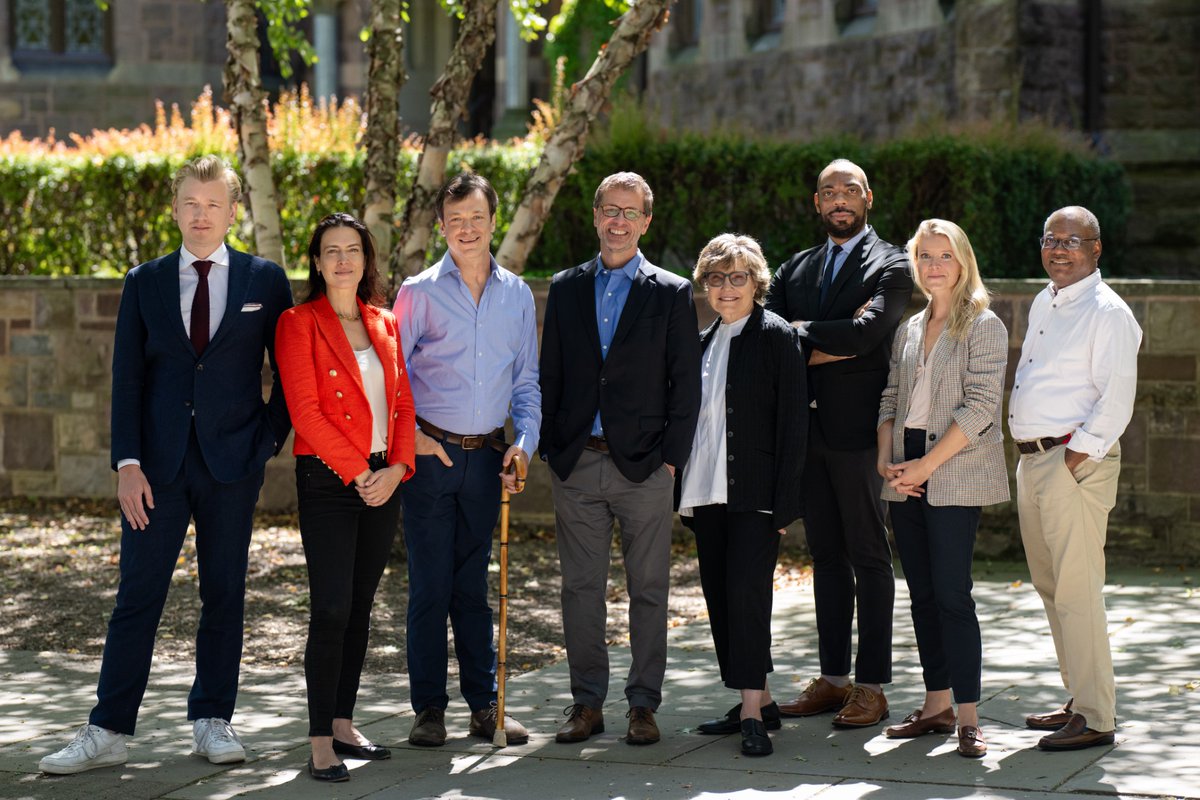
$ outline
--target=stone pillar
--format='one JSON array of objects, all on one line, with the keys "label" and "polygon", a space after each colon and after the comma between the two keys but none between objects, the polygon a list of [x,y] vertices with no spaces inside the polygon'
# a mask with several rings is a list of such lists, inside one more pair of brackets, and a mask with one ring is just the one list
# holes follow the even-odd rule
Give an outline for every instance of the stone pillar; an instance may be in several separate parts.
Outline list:
[{"label": "stone pillar", "polygon": [[787,0],[782,38],[783,47],[793,49],[825,45],[835,41],[838,37],[833,0]]},{"label": "stone pillar", "polygon": [[700,47],[701,61],[709,63],[733,60],[744,57],[747,52],[745,16],[745,8],[743,0],[708,0],[704,4]]},{"label": "stone pillar", "polygon": [[879,0],[875,31],[879,35],[886,35],[906,31],[934,27],[941,24],[945,19],[937,0]]}]

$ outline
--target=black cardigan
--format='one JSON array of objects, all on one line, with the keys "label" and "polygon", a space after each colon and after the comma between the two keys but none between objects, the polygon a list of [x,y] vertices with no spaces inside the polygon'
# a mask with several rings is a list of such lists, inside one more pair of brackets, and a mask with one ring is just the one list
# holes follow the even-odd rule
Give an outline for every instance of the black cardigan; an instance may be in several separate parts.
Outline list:
[{"label": "black cardigan", "polygon": [[[741,334],[731,339],[725,397],[726,408],[728,511],[745,512],[771,509],[773,526],[781,529],[804,515],[801,481],[806,454],[808,414],[805,359],[799,334],[785,320],[756,303]],[[707,350],[720,323],[719,319],[701,333],[702,347]],[[683,475],[676,479],[675,506],[678,510]],[[692,458],[685,469],[705,469],[708,465],[698,463]],[[683,524],[691,528],[691,517],[682,517]]]}]

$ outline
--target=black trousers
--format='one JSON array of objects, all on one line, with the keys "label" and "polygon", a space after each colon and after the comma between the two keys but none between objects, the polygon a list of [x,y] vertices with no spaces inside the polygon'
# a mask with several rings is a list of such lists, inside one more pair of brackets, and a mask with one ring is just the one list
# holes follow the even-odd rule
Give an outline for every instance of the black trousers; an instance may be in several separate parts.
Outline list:
[{"label": "black trousers", "polygon": [[693,525],[697,543],[700,576],[722,680],[727,688],[738,690],[756,690],[765,688],[767,674],[772,671],[770,626],[773,597],[773,581],[780,545],[780,534],[772,527],[770,514],[754,512],[730,512],[725,504],[698,507],[694,511]]},{"label": "black trousers", "polygon": [[[378,584],[387,563],[398,525],[400,506],[400,489],[381,507],[367,507],[352,483],[349,487],[315,456],[299,456],[296,465],[300,528],[309,575],[311,609],[305,663],[310,726],[308,736],[331,736],[333,718],[352,718],[369,636],[370,613]],[[369,461],[373,471],[387,466],[384,457],[373,455]]]},{"label": "black trousers", "polygon": [[876,470],[876,448],[847,451],[832,449],[823,437],[817,413],[836,413],[836,409],[811,414],[804,481],[806,507],[805,530],[814,570],[814,586],[821,673],[834,676],[849,675],[851,664],[851,638],[857,600],[858,654],[855,663],[855,681],[865,683],[890,683],[891,674],[892,619],[895,585],[890,549],[883,520],[882,479]]},{"label": "black trousers", "polygon": [[[926,690],[933,691],[951,689],[956,703],[977,703],[980,697],[982,649],[980,629],[971,592],[973,550],[982,509],[977,506],[931,506],[923,496],[889,503],[895,539],[911,597],[911,610]],[[925,430],[905,429],[905,461],[924,456]]]}]

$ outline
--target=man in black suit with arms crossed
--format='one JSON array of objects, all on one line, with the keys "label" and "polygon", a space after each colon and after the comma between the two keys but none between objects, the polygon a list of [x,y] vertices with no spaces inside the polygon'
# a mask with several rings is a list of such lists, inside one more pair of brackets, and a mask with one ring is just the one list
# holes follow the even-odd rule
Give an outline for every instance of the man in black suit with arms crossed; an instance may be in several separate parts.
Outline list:
[{"label": "man in black suit with arms crossed", "polygon": [[[792,256],[775,274],[764,306],[798,327],[808,356],[811,409],[804,481],[807,543],[814,562],[814,583],[821,672],[794,701],[779,704],[783,716],[806,716],[837,710],[832,724],[839,727],[867,727],[889,716],[882,685],[891,681],[891,649],[894,579],[880,496],[882,480],[876,470],[876,433],[880,396],[887,380],[892,339],[913,291],[911,273],[904,250],[880,239],[866,221],[873,199],[864,170],[846,159],[831,161],[820,174],[813,203],[828,234],[827,242]],[[853,685],[850,681],[851,634],[857,598],[859,648]]]}]

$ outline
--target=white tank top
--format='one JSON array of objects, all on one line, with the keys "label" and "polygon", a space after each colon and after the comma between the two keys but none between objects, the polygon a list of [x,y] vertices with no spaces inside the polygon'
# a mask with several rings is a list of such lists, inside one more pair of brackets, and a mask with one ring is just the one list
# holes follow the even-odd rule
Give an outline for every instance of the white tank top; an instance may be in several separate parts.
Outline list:
[{"label": "white tank top", "polygon": [[364,388],[372,413],[372,431],[370,452],[375,453],[387,450],[387,400],[382,362],[372,346],[362,350],[354,351],[361,375]]}]

